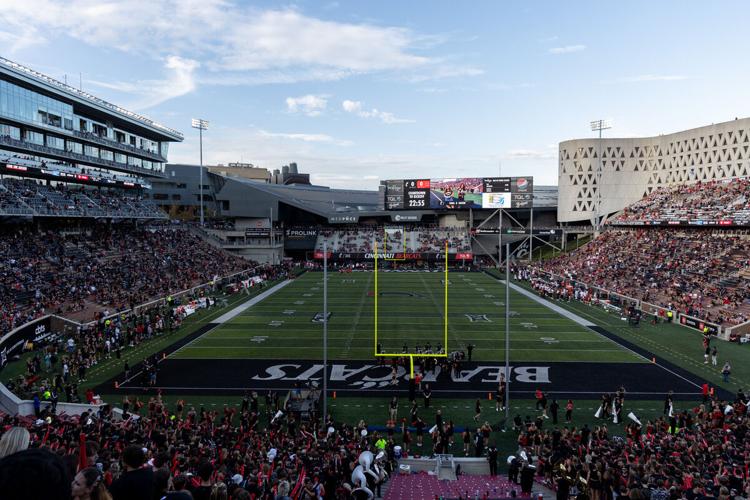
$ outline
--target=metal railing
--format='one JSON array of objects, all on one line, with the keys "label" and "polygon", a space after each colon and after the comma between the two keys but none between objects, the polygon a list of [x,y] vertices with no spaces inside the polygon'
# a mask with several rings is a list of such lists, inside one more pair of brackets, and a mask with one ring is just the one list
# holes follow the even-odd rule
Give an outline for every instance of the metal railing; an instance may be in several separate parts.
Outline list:
[{"label": "metal railing", "polygon": [[89,165],[103,166],[109,168],[120,171],[164,178],[165,174],[162,172],[117,162],[89,156],[65,150],[53,148],[12,138],[8,136],[0,136],[0,145],[23,149],[23,151],[32,151],[39,154],[55,158],[60,158],[78,162]]},{"label": "metal railing", "polygon": [[83,140],[91,141],[104,146],[120,149],[120,150],[144,156],[158,162],[166,163],[167,159],[163,157],[159,154],[145,149],[136,147],[129,144],[123,143],[88,132],[82,132],[77,130],[73,130],[73,135]]}]

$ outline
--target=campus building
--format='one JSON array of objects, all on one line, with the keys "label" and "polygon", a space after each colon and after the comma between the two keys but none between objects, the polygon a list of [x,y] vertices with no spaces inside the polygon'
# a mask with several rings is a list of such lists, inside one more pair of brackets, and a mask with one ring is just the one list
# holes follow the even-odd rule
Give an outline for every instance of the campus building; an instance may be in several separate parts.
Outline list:
[{"label": "campus building", "polygon": [[598,204],[600,215],[610,215],[641,199],[655,189],[688,183],[713,181],[750,176],[750,117],[653,137],[633,138],[578,139],[561,142],[559,146],[558,177],[558,221],[563,222],[580,222],[589,221],[596,217]]}]

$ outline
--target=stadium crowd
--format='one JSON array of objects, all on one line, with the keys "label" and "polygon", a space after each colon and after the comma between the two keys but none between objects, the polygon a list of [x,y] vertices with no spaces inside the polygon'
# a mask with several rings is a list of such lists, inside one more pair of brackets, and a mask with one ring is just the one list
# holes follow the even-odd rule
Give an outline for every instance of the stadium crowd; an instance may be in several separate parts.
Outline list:
[{"label": "stadium crowd", "polygon": [[672,414],[666,403],[664,416],[642,423],[635,414],[626,421],[625,436],[610,437],[606,424],[591,429],[587,426],[541,429],[532,424],[523,426],[519,435],[519,451],[535,463],[538,473],[547,484],[556,488],[558,500],[572,496],[600,500],[622,497],[634,500],[664,500],[714,498],[725,500],[750,497],[750,481],[748,476],[750,464],[750,420],[747,413],[748,399],[741,391],[734,402],[707,399],[705,403],[692,409]]},{"label": "stadium crowd", "polygon": [[614,224],[643,223],[649,221],[667,221],[690,220],[716,221],[729,220],[746,225],[750,222],[750,179],[742,178],[725,181],[701,182],[657,189],[641,200],[628,207],[610,223]]},{"label": "stadium crowd", "polygon": [[49,312],[88,321],[105,312],[115,312],[213,280],[216,276],[220,277],[252,267],[253,263],[212,247],[187,231],[169,227],[139,228],[124,226],[93,225],[83,230],[58,228],[38,229],[27,226],[10,227],[0,235],[0,333],[5,333],[17,326]]},{"label": "stadium crowd", "polygon": [[573,252],[535,265],[535,269],[557,275],[562,281],[573,280],[697,317],[707,321],[722,324],[736,324],[749,320],[750,281],[738,274],[750,267],[750,239],[746,237],[698,230],[651,229],[610,229],[590,243]]},{"label": "stadium crowd", "polygon": [[[374,245],[376,241],[380,252],[386,249],[390,252],[411,252],[436,253],[444,251],[445,241],[449,242],[449,252],[467,252],[471,251],[469,234],[467,228],[455,228],[424,225],[412,225],[404,227],[400,226],[391,228],[380,226],[355,226],[334,230],[329,229],[321,230],[315,248],[322,251],[324,240],[330,252],[359,253],[368,253],[374,251]],[[387,234],[387,241],[382,237]]]},{"label": "stadium crowd", "polygon": [[171,413],[159,396],[149,399],[148,404],[125,411],[121,419],[107,406],[78,417],[59,416],[44,409],[38,418],[24,418],[5,415],[0,416],[0,488],[3,498],[10,500],[36,498],[49,500],[79,498],[103,500],[158,499],[186,499],[207,500],[360,498],[362,484],[352,474],[362,450],[385,451],[390,455],[382,462],[387,471],[393,468],[393,446],[377,433],[363,433],[361,428],[328,420],[322,425],[317,419],[303,424],[275,394],[268,393],[262,410],[257,393],[245,396],[239,409],[225,406],[222,411],[188,408],[181,401]]}]

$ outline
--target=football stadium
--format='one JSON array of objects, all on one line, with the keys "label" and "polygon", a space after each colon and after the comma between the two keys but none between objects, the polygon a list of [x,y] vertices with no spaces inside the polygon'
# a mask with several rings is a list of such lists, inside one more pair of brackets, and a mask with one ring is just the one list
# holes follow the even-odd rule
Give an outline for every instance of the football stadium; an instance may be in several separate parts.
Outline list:
[{"label": "football stadium", "polygon": [[[203,137],[213,132],[205,120],[164,125],[12,59],[0,58],[0,495],[12,499],[509,499],[517,497],[603,499],[749,498],[750,442],[750,117],[644,137],[602,138],[607,122],[591,122],[599,138],[567,138],[556,144],[557,183],[540,180],[533,168],[517,176],[461,165],[455,177],[436,176],[430,166],[398,169],[402,175],[379,179],[372,190],[333,186],[316,180],[315,165],[289,163],[268,169],[244,162],[204,164]],[[201,137],[199,162],[170,162],[170,154],[189,134]],[[354,110],[360,119],[399,123],[391,114],[344,103],[344,114]],[[310,118],[325,110],[320,98],[306,101]],[[303,104],[287,100],[290,114]]]}]

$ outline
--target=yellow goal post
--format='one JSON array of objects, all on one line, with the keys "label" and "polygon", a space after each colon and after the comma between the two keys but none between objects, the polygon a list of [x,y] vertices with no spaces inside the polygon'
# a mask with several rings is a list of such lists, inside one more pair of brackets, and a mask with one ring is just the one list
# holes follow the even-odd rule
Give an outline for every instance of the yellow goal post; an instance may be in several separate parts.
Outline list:
[{"label": "yellow goal post", "polygon": [[444,351],[442,354],[438,353],[384,353],[378,352],[378,296],[378,251],[377,240],[374,244],[374,348],[374,354],[376,358],[398,358],[409,357],[410,361],[410,376],[414,377],[414,358],[424,357],[443,358],[447,358],[449,350],[448,347],[448,287],[449,283],[448,278],[448,242],[446,239],[444,253],[444,309],[443,341]]}]

